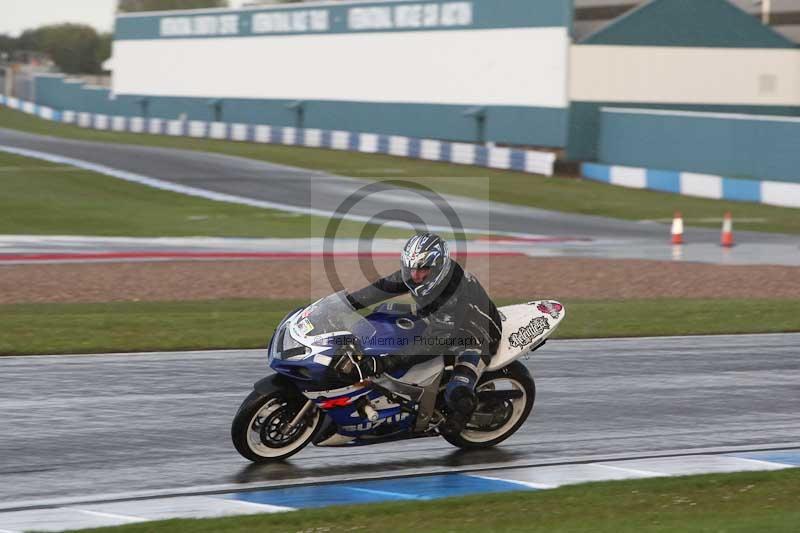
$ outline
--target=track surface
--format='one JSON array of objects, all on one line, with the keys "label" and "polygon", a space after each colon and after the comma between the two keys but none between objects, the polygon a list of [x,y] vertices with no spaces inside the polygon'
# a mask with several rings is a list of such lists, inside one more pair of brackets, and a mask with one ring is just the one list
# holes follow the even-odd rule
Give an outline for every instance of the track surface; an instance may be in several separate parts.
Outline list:
[{"label": "track surface", "polygon": [[[115,262],[169,260],[227,260],[240,258],[307,260],[320,257],[326,250],[324,239],[190,238],[139,238],[62,236],[0,235],[0,264],[76,262]],[[633,242],[549,237],[499,240],[472,240],[456,246],[456,253],[463,251],[472,257],[491,255],[495,256],[526,255],[532,257],[556,257],[560,256],[611,259],[644,259],[656,261],[673,261],[696,262],[729,265],[771,265],[800,266],[800,239],[785,243],[748,244],[732,248],[724,248],[715,243],[669,246],[663,241]],[[353,239],[335,239],[329,251],[340,256],[396,257],[404,239],[375,239],[360,241]]]},{"label": "track surface", "polygon": [[397,474],[413,469],[544,461],[600,454],[616,454],[743,445],[755,447],[793,441],[800,435],[800,360],[796,357],[800,334],[581,341],[552,341],[527,363],[536,376],[539,394],[534,414],[517,435],[496,449],[478,453],[462,454],[440,439],[426,439],[354,449],[308,448],[286,463],[254,467],[238,456],[229,441],[229,425],[236,409],[256,379],[266,372],[264,353],[257,351],[122,355],[14,357],[0,358],[0,419],[4,424],[0,436],[0,501],[3,505],[44,498],[93,496],[130,491],[373,473]]},{"label": "track surface", "polygon": [[[187,186],[300,208],[332,213],[347,198],[366,185],[365,181],[248,159],[194,151],[81,141],[36,135],[0,128],[0,145],[30,149],[73,158]],[[463,227],[480,230],[554,236],[633,241],[637,244],[664,242],[666,233],[663,224],[641,223],[592,216],[568,214],[521,206],[515,206],[446,195],[447,202],[457,212]],[[363,217],[392,218],[382,213],[403,210],[419,216],[430,226],[452,227],[434,202],[421,199],[420,193],[408,190],[372,194],[357,203],[349,213]],[[741,243],[796,243],[796,238],[783,235],[737,232],[737,240]],[[688,241],[698,243],[719,243],[719,230],[688,228],[686,234]],[[480,176],[480,169],[475,168],[476,176]]]}]

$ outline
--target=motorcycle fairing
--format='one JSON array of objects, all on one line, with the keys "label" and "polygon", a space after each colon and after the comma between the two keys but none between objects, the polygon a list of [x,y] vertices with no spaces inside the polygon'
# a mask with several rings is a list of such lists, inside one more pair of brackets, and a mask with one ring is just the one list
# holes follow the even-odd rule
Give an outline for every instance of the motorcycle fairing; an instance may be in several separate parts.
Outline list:
[{"label": "motorcycle fairing", "polygon": [[[390,435],[424,433],[433,415],[444,369],[443,357],[439,357],[404,370],[372,380],[375,384],[389,390],[382,392],[360,384],[346,386],[331,376],[330,364],[336,355],[337,345],[332,342],[337,336],[353,336],[365,354],[378,357],[391,355],[424,331],[426,325],[407,308],[393,308],[391,303],[382,305],[365,318],[358,315],[344,300],[340,292],[295,312],[283,322],[270,344],[270,366],[276,371],[293,379],[302,393],[329,415],[342,438],[353,438],[353,444],[372,442]],[[501,368],[541,345],[564,318],[563,306],[556,301],[537,301],[500,308],[503,335],[499,349],[488,367],[489,371]],[[364,402],[363,397],[378,414],[377,420],[370,420],[358,407]],[[386,395],[403,398],[416,406],[412,412]],[[395,338],[395,346],[380,345],[380,338]],[[337,313],[344,314],[347,318],[339,321]]]},{"label": "motorcycle fairing", "polygon": [[499,308],[502,320],[502,338],[498,350],[491,360],[486,371],[493,371],[504,367],[520,357],[531,352],[540,346],[558,326],[564,318],[566,313],[563,305],[558,302],[545,300],[529,302],[525,304],[506,306]]},{"label": "motorcycle fairing", "polygon": [[[409,431],[417,425],[418,420],[428,421],[431,417],[444,367],[443,358],[439,357],[397,372],[397,376],[386,375],[374,380],[375,383],[408,401],[419,404],[420,409],[412,413],[402,409],[400,404],[390,400],[384,393],[359,384],[328,391],[303,391],[304,395],[315,402],[318,407],[326,412],[337,426],[339,435],[354,437],[365,437],[381,427],[381,436]],[[372,421],[359,412],[358,405],[361,398],[369,400],[371,407],[377,411],[379,419]]]}]

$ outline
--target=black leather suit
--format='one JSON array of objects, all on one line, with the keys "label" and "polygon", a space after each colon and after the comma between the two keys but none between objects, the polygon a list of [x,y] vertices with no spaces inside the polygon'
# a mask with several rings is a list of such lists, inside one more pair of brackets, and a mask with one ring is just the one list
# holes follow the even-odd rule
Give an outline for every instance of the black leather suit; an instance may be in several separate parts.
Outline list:
[{"label": "black leather suit", "polygon": [[[439,355],[459,355],[467,351],[479,351],[481,362],[471,366],[481,366],[473,369],[478,377],[497,350],[501,339],[502,326],[500,313],[477,279],[453,261],[449,278],[442,284],[443,288],[426,297],[417,297],[411,293],[417,305],[417,314],[426,324],[426,329],[419,339],[390,358],[392,366],[410,366]],[[400,270],[362,289],[348,295],[348,300],[358,310],[391,298],[411,292],[404,282]]]}]

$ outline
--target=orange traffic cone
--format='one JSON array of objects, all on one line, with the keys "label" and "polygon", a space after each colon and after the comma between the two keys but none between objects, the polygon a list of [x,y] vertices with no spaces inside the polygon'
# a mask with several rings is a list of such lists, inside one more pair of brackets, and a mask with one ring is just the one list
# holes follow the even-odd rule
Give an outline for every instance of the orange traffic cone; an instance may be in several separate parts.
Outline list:
[{"label": "orange traffic cone", "polygon": [[683,220],[682,216],[680,212],[676,212],[673,219],[671,231],[672,241],[672,245],[680,245],[684,243],[683,239],[683,235],[684,229]]},{"label": "orange traffic cone", "polygon": [[726,247],[734,247],[733,227],[732,216],[730,212],[726,212],[723,221],[721,239],[721,246]]}]

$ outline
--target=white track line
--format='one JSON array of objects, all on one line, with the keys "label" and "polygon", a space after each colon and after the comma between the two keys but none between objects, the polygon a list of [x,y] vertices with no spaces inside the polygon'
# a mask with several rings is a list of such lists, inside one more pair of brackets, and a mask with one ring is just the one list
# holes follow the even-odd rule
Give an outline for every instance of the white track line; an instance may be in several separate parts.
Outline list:
[{"label": "white track line", "polygon": [[649,477],[659,477],[668,476],[669,474],[662,472],[649,471],[630,468],[622,467],[615,466],[602,463],[590,463],[592,466],[624,472],[636,474]]},{"label": "white track line", "polygon": [[535,489],[543,490],[552,489],[558,487],[559,485],[548,484],[528,482],[491,476],[487,476],[475,474],[469,474],[469,477],[477,478],[495,481],[500,481],[519,485]]},{"label": "white track line", "polygon": [[[0,151],[59,164],[64,164],[112,177],[158,189],[210,200],[261,208],[328,218],[337,218],[371,224],[381,223],[389,227],[408,229],[408,224],[395,221],[376,219],[372,217],[349,214],[342,215],[333,211],[284,204],[211,191],[179,184],[77,159],[29,149],[0,145]],[[487,229],[463,228],[464,233],[504,235],[527,238],[536,236],[525,233],[494,231]],[[454,228],[445,226],[427,226],[432,231],[450,233]],[[310,170],[310,174],[319,174]]]},{"label": "white track line", "polygon": [[740,457],[733,455],[727,455],[726,457],[755,464],[764,466],[768,466],[774,469],[795,468],[795,465],[782,463],[773,461],[766,461],[755,459]]},{"label": "white track line", "polygon": [[388,496],[393,497],[398,497],[407,500],[417,500],[424,499],[420,497],[413,494],[393,492],[389,491],[385,491],[373,489],[368,489],[356,487],[346,486],[346,485],[341,488],[345,488],[348,490],[367,493],[372,494]]},{"label": "white track line", "polygon": [[131,523],[138,522],[148,521],[149,519],[141,517],[137,517],[126,515],[89,510],[72,507],[67,507],[67,509],[92,516],[107,518],[126,521]]},{"label": "white track line", "polygon": [[225,499],[226,503],[233,505],[236,505],[261,511],[267,513],[286,512],[299,510],[297,508],[282,506],[267,504],[263,504],[241,500],[231,499]]}]

